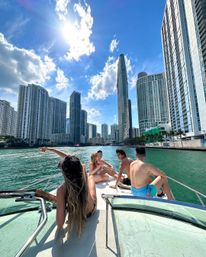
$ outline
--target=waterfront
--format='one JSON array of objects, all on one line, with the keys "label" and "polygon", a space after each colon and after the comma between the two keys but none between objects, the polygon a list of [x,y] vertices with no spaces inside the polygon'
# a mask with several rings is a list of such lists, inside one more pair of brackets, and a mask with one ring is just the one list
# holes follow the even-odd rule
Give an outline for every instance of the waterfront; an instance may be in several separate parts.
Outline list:
[{"label": "waterfront", "polygon": [[[1,173],[0,186],[0,190],[14,190],[26,187],[38,179],[46,179],[36,186],[37,185],[32,185],[28,188],[42,188],[49,191],[55,188],[62,180],[61,172],[57,167],[59,158],[55,154],[42,153],[36,148],[30,149],[4,149],[0,150],[0,169]],[[205,185],[206,179],[206,163],[205,152],[182,151],[176,150],[152,149],[147,149],[147,161],[157,166],[169,176],[176,179],[197,190],[206,195],[206,189]],[[105,147],[81,147],[77,148],[65,147],[58,148],[70,154],[76,155],[85,163],[88,170],[90,155],[99,149],[103,150],[104,155],[104,159],[110,162],[116,170],[118,170],[119,164],[115,151],[117,147],[111,146]],[[197,203],[196,198],[193,194],[190,194],[188,190],[176,185],[172,182],[170,184],[177,200],[181,200]],[[123,147],[129,157],[135,159],[135,149],[131,148]]]}]

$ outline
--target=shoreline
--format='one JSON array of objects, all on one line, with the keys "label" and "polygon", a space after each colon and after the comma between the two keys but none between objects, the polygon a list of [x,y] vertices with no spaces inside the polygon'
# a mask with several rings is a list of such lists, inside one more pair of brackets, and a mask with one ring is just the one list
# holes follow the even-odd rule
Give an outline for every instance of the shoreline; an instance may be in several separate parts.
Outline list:
[{"label": "shoreline", "polygon": [[157,149],[172,150],[177,150],[192,151],[204,151],[202,152],[206,151],[206,148],[202,147],[197,148],[199,147],[167,147],[159,146],[161,147],[155,146],[144,146],[147,148]]},{"label": "shoreline", "polygon": [[[173,147],[155,146],[149,146],[145,145],[145,149],[146,148],[166,150],[175,150],[192,151],[206,151],[206,148],[204,147]],[[131,148],[136,148],[136,146],[143,146],[141,145],[105,145],[93,146],[89,145],[87,146],[79,146],[78,148],[91,147],[105,147],[112,146],[122,148],[126,147]],[[20,149],[31,149],[40,148],[43,146],[24,146],[26,147],[20,146],[22,147],[12,147],[0,148],[0,150],[8,150],[15,149],[13,150]],[[77,147],[76,146],[66,145],[58,145],[54,146],[47,146],[50,147],[66,147],[77,148]]]}]

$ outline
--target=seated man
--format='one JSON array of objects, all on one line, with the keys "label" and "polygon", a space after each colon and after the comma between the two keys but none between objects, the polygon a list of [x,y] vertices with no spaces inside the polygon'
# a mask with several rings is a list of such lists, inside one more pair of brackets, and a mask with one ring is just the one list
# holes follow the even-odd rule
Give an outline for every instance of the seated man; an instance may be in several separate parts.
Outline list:
[{"label": "seated man", "polygon": [[[148,197],[152,197],[156,195],[157,191],[161,188],[162,188],[164,193],[167,195],[169,201],[174,199],[172,194],[170,190],[166,175],[158,169],[153,166],[149,164],[144,163],[145,155],[145,148],[143,147],[137,147],[136,150],[137,157],[138,159],[131,163],[130,166],[130,170],[131,186],[132,184],[131,190],[133,194],[133,195],[137,196]],[[150,176],[154,176],[156,177],[152,183],[148,183]]]},{"label": "seated man", "polygon": [[[110,186],[113,188],[117,188],[118,185],[122,183],[129,186],[131,185],[130,176],[130,164],[134,161],[128,158],[127,159],[126,152],[125,154],[124,150],[118,149],[116,151],[118,158],[120,161],[120,167],[116,182],[114,186]],[[128,176],[124,178],[122,175],[123,173],[124,170]]]}]

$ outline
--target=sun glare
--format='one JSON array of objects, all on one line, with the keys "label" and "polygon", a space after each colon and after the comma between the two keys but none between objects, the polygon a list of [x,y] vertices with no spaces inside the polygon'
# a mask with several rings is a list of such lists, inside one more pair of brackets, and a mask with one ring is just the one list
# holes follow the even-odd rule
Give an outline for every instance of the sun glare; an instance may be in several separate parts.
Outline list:
[{"label": "sun glare", "polygon": [[78,34],[78,30],[75,25],[68,21],[67,21],[62,25],[61,29],[61,33],[63,37],[69,45],[73,45],[77,42]]}]

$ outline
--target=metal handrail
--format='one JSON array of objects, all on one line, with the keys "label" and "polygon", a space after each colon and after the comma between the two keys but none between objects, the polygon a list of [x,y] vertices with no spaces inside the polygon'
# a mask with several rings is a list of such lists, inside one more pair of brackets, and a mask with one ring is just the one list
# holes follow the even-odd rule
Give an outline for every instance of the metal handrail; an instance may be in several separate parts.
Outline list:
[{"label": "metal handrail", "polygon": [[195,193],[195,194],[197,197],[202,206],[206,207],[205,206],[205,205],[202,199],[201,198],[201,197],[206,198],[206,195],[205,195],[202,193],[188,186],[183,183],[178,181],[175,179],[168,176],[167,176],[170,180],[188,189],[194,193]]},{"label": "metal handrail", "polygon": [[16,257],[21,257],[29,247],[36,238],[45,225],[47,221],[47,217],[48,219],[46,208],[44,199],[40,197],[33,197],[32,199],[30,198],[23,198],[19,200],[24,201],[32,201],[39,200],[41,202],[42,218],[43,216],[42,222],[38,225],[36,229],[30,237],[19,251],[15,256]]}]

